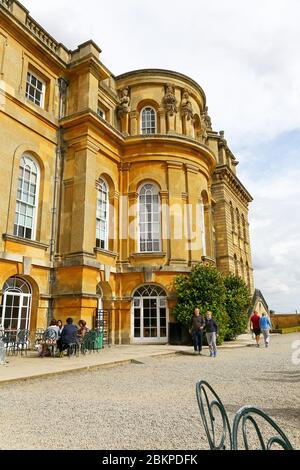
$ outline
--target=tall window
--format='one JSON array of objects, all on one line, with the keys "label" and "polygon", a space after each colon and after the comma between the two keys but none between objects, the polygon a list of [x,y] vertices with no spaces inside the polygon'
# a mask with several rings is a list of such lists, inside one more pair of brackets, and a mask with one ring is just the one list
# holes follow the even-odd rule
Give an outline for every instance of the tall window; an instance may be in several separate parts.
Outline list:
[{"label": "tall window", "polygon": [[100,179],[97,184],[97,204],[96,227],[96,247],[101,249],[108,250],[108,232],[109,210],[109,193],[107,183],[102,179]]},{"label": "tall window", "polygon": [[234,255],[234,262],[235,272],[235,276],[239,277],[237,276],[239,276],[238,268],[238,264],[237,255]]},{"label": "tall window", "polygon": [[155,134],[156,132],[156,113],[154,109],[150,107],[148,107],[143,109],[141,119],[141,131],[143,135]]},{"label": "tall window", "polygon": [[241,258],[240,262],[241,270],[241,277],[244,281],[245,279],[245,273],[243,260]]},{"label": "tall window", "polygon": [[250,291],[251,288],[251,283],[250,270],[248,262],[246,262],[246,268],[247,280],[247,284]]},{"label": "tall window", "polygon": [[247,241],[247,237],[246,224],[244,215],[242,215],[242,227],[244,240],[245,244]]},{"label": "tall window", "polygon": [[135,292],[133,300],[132,338],[134,342],[167,342],[168,330],[168,309],[166,292],[160,287],[155,285],[147,285],[140,288]]},{"label": "tall window", "polygon": [[238,233],[238,237],[241,238],[241,230],[240,215],[238,208],[236,210],[236,217],[237,225]]},{"label": "tall window", "polygon": [[205,206],[203,202],[201,202],[200,207],[201,226],[201,236],[202,242],[203,256],[207,256],[206,236],[205,217]]},{"label": "tall window", "polygon": [[139,195],[139,226],[140,252],[159,252],[161,249],[161,226],[160,219],[161,217],[160,200],[158,188],[152,184],[146,184],[141,189]]},{"label": "tall window", "polygon": [[234,211],[233,207],[232,202],[230,202],[230,206],[231,220],[232,228],[232,232],[235,232],[235,222]]},{"label": "tall window", "polygon": [[34,239],[36,235],[36,225],[39,189],[40,172],[38,166],[34,160],[29,156],[24,155],[21,160],[19,171],[17,194],[17,199],[14,229],[14,235],[23,238],[30,239]]},{"label": "tall window", "polygon": [[24,280],[20,278],[13,277],[6,282],[3,289],[2,308],[0,311],[0,326],[7,330],[28,330],[30,326],[30,318],[32,298],[31,286]]},{"label": "tall window", "polygon": [[45,83],[31,72],[27,72],[26,93],[26,98],[27,98],[35,104],[41,107],[44,107],[45,95]]}]

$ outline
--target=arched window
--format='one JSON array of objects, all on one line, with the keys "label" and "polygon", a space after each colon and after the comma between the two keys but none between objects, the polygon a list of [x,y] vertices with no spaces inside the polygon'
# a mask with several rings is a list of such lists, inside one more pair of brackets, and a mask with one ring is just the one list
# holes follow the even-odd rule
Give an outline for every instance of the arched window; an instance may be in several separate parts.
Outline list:
[{"label": "arched window", "polygon": [[159,286],[150,284],[137,289],[134,294],[133,303],[132,338],[134,342],[167,342],[168,332],[168,317],[167,296],[165,291]]},{"label": "arched window", "polygon": [[232,202],[230,202],[230,208],[231,218],[232,232],[235,232],[235,224],[234,211]]},{"label": "arched window", "polygon": [[242,213],[242,225],[243,235],[244,241],[246,244],[247,240],[247,237],[246,224],[244,215]]},{"label": "arched window", "polygon": [[141,189],[139,193],[139,250],[141,253],[146,252],[161,252],[161,212],[159,192],[157,187],[152,184],[145,184]]},{"label": "arched window", "polygon": [[19,171],[17,194],[17,200],[15,216],[14,231],[15,236],[32,240],[36,238],[36,228],[40,180],[40,171],[38,165],[33,158],[27,155],[24,155],[21,160]]},{"label": "arched window", "polygon": [[154,109],[150,107],[147,107],[142,110],[141,117],[141,133],[144,135],[155,134],[156,132],[156,113]]},{"label": "arched window", "polygon": [[250,291],[251,289],[251,283],[250,270],[248,262],[246,262],[246,268],[247,280],[247,284]]},{"label": "arched window", "polygon": [[30,285],[24,280],[17,277],[12,277],[4,285],[3,290],[2,307],[0,315],[0,325],[6,330],[18,331],[19,329],[24,330],[29,330],[30,326],[30,317],[32,298],[32,293]]},{"label": "arched window", "polygon": [[238,268],[238,264],[237,255],[234,255],[234,260],[235,272],[235,276],[239,277],[237,276],[239,276]]},{"label": "arched window", "polygon": [[97,203],[96,226],[96,247],[104,250],[108,250],[108,245],[109,213],[109,192],[107,183],[103,179],[99,179],[97,183]]},{"label": "arched window", "polygon": [[200,204],[201,231],[201,235],[202,247],[203,256],[207,256],[206,236],[205,214],[205,204],[203,200],[202,201]]},{"label": "arched window", "polygon": [[241,238],[241,229],[240,218],[240,214],[238,208],[236,210],[236,219],[237,223],[238,237]]},{"label": "arched window", "polygon": [[241,272],[241,277],[244,281],[245,280],[245,276],[244,263],[242,259],[240,260]]}]

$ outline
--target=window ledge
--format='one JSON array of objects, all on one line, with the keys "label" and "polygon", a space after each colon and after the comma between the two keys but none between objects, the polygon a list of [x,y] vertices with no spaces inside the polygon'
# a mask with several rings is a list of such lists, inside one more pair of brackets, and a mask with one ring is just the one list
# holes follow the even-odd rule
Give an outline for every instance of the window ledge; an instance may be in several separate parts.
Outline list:
[{"label": "window ledge", "polygon": [[7,234],[3,234],[2,238],[3,238],[4,241],[8,241],[17,243],[25,245],[30,246],[41,249],[47,251],[50,246],[49,244],[46,244],[24,238],[19,237]]},{"label": "window ledge", "polygon": [[166,253],[162,252],[144,252],[140,253],[135,253],[131,254],[131,258],[164,258],[166,255]]},{"label": "window ledge", "polygon": [[118,257],[118,253],[103,249],[99,248],[94,248],[94,251],[97,255],[97,253],[105,255],[111,257],[116,258]]}]

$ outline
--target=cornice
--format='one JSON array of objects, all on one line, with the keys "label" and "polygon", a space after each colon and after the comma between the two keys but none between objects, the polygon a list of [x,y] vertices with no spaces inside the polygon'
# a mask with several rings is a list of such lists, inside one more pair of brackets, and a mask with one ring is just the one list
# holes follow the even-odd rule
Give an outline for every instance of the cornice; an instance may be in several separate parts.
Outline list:
[{"label": "cornice", "polygon": [[117,83],[120,82],[125,82],[133,78],[133,83],[139,79],[146,78],[155,81],[162,81],[175,80],[187,84],[199,93],[203,99],[204,103],[204,110],[206,106],[206,96],[204,91],[198,83],[191,78],[183,74],[179,73],[175,71],[163,69],[142,69],[140,70],[130,71],[116,77],[114,77]]},{"label": "cornice", "polygon": [[216,186],[216,185],[224,183],[228,185],[231,190],[236,193],[239,193],[241,197],[245,202],[249,203],[253,201],[253,198],[241,182],[226,165],[222,165],[217,167],[213,176],[213,183],[212,187]]}]

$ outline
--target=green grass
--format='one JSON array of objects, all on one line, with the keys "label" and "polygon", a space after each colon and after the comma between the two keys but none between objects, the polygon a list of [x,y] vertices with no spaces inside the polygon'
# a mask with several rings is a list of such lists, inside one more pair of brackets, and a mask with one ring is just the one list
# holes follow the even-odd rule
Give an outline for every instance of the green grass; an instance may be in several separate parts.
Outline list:
[{"label": "green grass", "polygon": [[293,333],[298,332],[300,332],[300,326],[296,326],[296,327],[283,328],[275,329],[272,330],[272,333],[285,334]]}]

